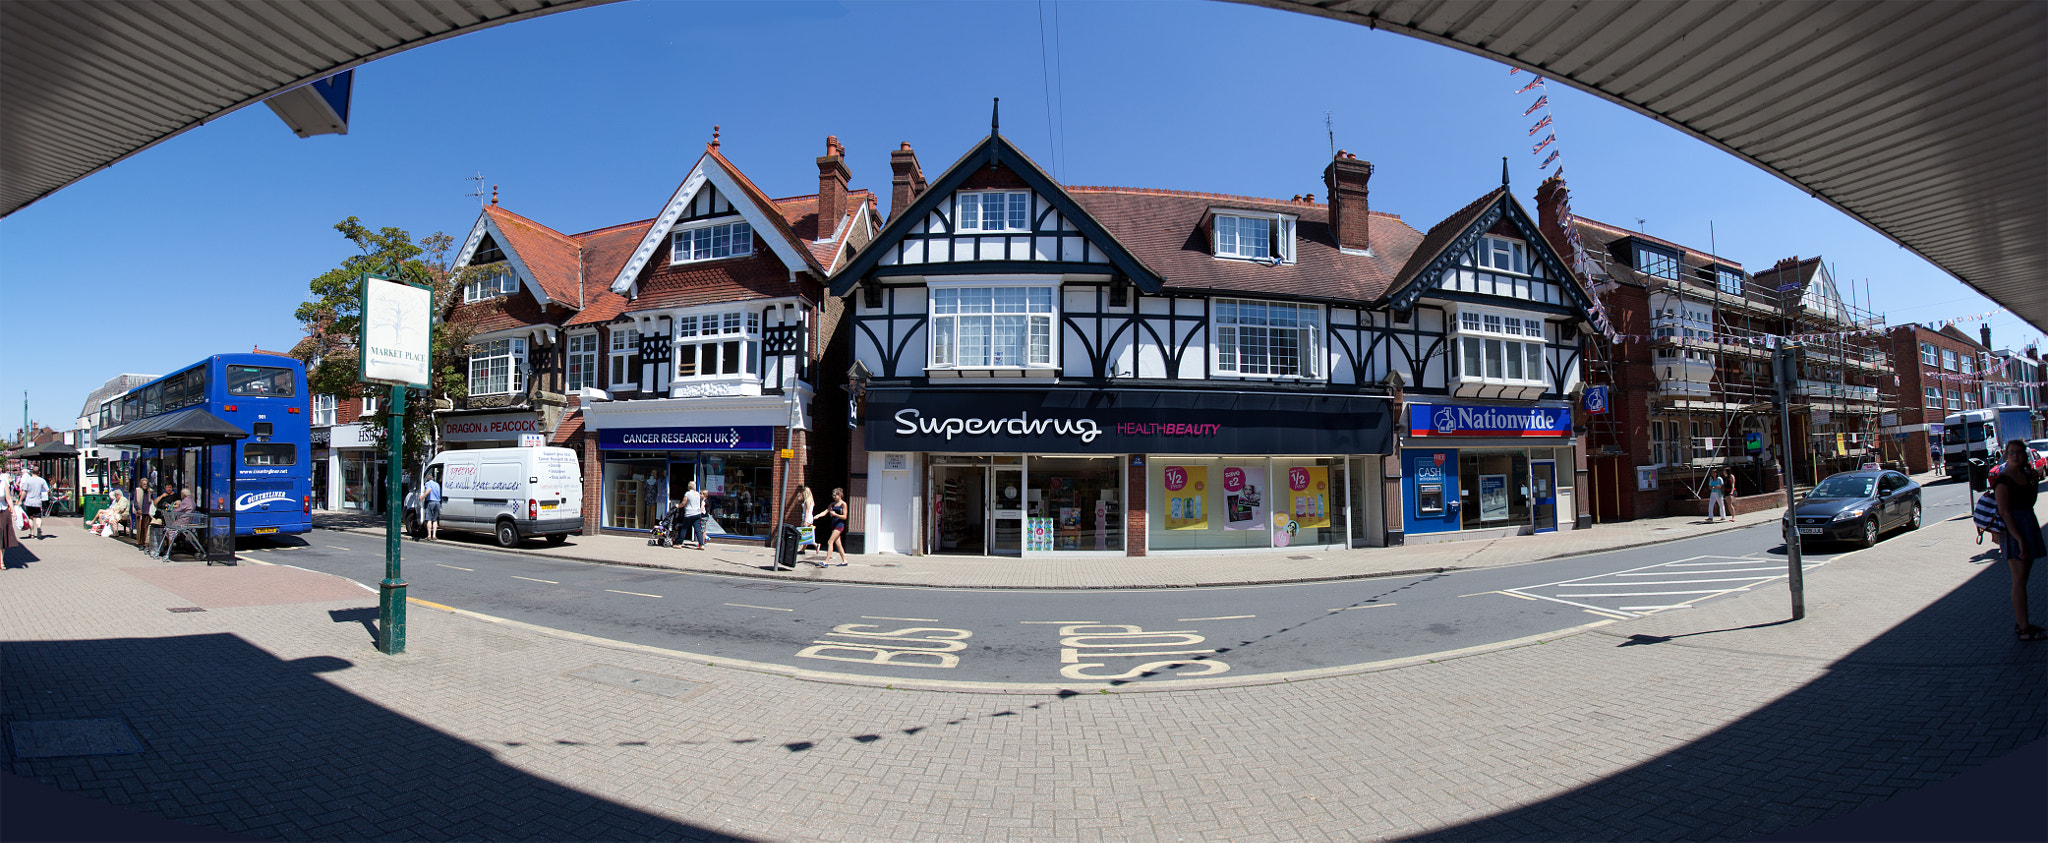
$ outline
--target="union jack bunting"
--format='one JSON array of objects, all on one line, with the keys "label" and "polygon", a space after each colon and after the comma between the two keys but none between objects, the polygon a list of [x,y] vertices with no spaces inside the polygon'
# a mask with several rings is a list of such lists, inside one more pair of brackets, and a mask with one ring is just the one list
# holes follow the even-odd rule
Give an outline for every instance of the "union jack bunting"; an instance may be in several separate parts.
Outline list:
[{"label": "union jack bunting", "polygon": [[1560,150],[1553,150],[1539,166],[1539,169],[1547,167],[1558,160],[1560,156]]},{"label": "union jack bunting", "polygon": [[1514,75],[1522,71],[1517,67],[1511,67],[1509,71],[1509,75]]},{"label": "union jack bunting", "polygon": [[1549,105],[1547,95],[1543,95],[1524,112],[1525,117],[1537,110],[1543,109]]},{"label": "union jack bunting", "polygon": [[1544,78],[1540,76],[1536,76],[1531,82],[1515,92],[1517,94],[1525,93],[1533,89],[1544,86]]},{"label": "union jack bunting", "polygon": [[1551,144],[1555,142],[1556,138],[1553,132],[1542,141],[1534,145],[1532,149],[1532,154],[1538,154]]},{"label": "union jack bunting", "polygon": [[1547,114],[1526,133],[1532,137],[1538,131],[1552,124],[1552,117]]}]

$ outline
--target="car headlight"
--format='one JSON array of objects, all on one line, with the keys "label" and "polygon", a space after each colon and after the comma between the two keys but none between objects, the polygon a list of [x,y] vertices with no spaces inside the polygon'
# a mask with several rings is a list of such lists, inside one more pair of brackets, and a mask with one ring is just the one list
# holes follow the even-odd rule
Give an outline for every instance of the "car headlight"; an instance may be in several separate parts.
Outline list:
[{"label": "car headlight", "polygon": [[1836,521],[1853,519],[1861,516],[1866,512],[1865,508],[1860,508],[1846,509],[1841,511],[1832,519]]}]

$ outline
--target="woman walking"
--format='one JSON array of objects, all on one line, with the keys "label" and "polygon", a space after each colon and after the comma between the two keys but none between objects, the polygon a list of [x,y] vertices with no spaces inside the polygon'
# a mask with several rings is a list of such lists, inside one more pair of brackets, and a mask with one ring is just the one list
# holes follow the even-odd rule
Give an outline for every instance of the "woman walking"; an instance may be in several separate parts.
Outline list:
[{"label": "woman walking", "polygon": [[2030,621],[2026,587],[2034,560],[2048,554],[2041,527],[2034,511],[2041,477],[2035,473],[2029,462],[2029,450],[2024,440],[2014,439],[2006,444],[2004,464],[1993,485],[2000,518],[2006,530],[2004,549],[2011,574],[2011,601],[2015,616],[2015,636],[2022,641],[2048,641],[2048,631]]},{"label": "woman walking", "polygon": [[825,544],[824,551],[826,562],[821,562],[821,567],[829,562],[832,553],[836,548],[840,559],[838,566],[845,567],[848,563],[843,544],[843,534],[847,526],[849,509],[844,499],[844,489],[835,487],[831,492],[832,502],[823,512],[813,515],[813,520],[819,517],[826,518],[824,529],[829,533],[829,538]]}]

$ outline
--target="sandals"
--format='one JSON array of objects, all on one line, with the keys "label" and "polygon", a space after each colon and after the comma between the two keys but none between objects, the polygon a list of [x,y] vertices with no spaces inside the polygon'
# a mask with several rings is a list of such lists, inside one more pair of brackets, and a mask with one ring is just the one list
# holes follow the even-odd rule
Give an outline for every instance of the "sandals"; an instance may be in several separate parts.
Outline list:
[{"label": "sandals", "polygon": [[2030,625],[2022,627],[2016,624],[2014,630],[2017,639],[2021,641],[2039,641],[2048,640],[2048,631],[2037,625]]}]

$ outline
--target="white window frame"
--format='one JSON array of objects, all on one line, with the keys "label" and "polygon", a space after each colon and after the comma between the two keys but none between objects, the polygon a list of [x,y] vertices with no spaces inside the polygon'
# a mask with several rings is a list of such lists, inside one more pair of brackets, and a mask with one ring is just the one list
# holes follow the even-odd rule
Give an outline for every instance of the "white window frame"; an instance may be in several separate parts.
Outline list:
[{"label": "white window frame", "polygon": [[1923,365],[1932,368],[1938,368],[1939,364],[1939,359],[1936,346],[1931,343],[1923,342],[1920,345],[1920,358]]},{"label": "white window frame", "polygon": [[[1215,375],[1227,377],[1297,381],[1322,379],[1324,375],[1322,342],[1324,313],[1319,305],[1249,299],[1219,298],[1211,301],[1211,370]],[[1276,364],[1274,349],[1280,346],[1273,341],[1283,334],[1292,334],[1295,357],[1292,373],[1283,370],[1288,367]],[[1264,335],[1264,371],[1256,371],[1246,366],[1251,345],[1244,341],[1247,335]],[[1291,324],[1272,324],[1278,313],[1291,313]],[[1263,314],[1246,313],[1253,308],[1265,310]]]},{"label": "white window frame", "polygon": [[1950,349],[1941,349],[1942,361],[1942,368],[1948,371],[1958,371],[1959,362],[1957,352]]},{"label": "white window frame", "polygon": [[464,303],[472,303],[512,294],[519,290],[519,282],[509,265],[499,269],[496,273],[471,282],[464,286]]},{"label": "white window frame", "polygon": [[1741,272],[1722,267],[1715,267],[1717,286],[1722,293],[1738,296],[1742,295],[1744,277]]},{"label": "white window frame", "polygon": [[[754,254],[753,244],[754,234],[751,223],[738,216],[722,216],[704,220],[679,224],[670,231],[670,265],[697,263],[750,256]],[[717,250],[719,228],[733,229],[726,232],[727,251],[721,255]],[[700,256],[696,249],[695,242],[698,232],[706,233],[705,253]],[[686,237],[690,240],[686,252],[683,241]],[[739,233],[739,226],[746,229],[744,236]]]},{"label": "white window frame", "polygon": [[[1215,212],[1212,222],[1212,255],[1217,258],[1265,263],[1291,264],[1295,262],[1294,238],[1297,227],[1297,217],[1287,214],[1237,210],[1220,210]],[[1247,251],[1241,247],[1242,239],[1237,232],[1247,222],[1264,222],[1268,236],[1266,254]],[[1230,248],[1226,248],[1225,220],[1231,220]]]},{"label": "white window frame", "polygon": [[311,425],[316,426],[331,426],[336,423],[337,411],[337,401],[335,395],[317,394],[311,397],[310,413]]},{"label": "white window frame", "polygon": [[[1528,267],[1530,256],[1527,242],[1517,239],[1485,234],[1476,249],[1476,263],[1478,267],[1495,272],[1506,272],[1521,275],[1530,275]],[[1494,262],[1505,257],[1508,265],[1501,265]]]},{"label": "white window frame", "polygon": [[1964,410],[1974,410],[1979,409],[1979,399],[1976,391],[1972,390],[1964,392]]},{"label": "white window frame", "polygon": [[[761,357],[762,331],[760,311],[743,310],[689,311],[672,317],[673,335],[671,358],[676,379],[683,380],[743,376],[757,378],[761,377]],[[708,357],[715,362],[716,371],[700,371],[700,363]],[[686,348],[692,360],[686,372],[683,361]],[[710,349],[708,356],[703,350],[707,345]]]},{"label": "white window frame", "polygon": [[[1647,275],[1676,280],[1680,271],[1681,259],[1638,242],[1635,246],[1635,262],[1637,271]],[[1654,262],[1662,268],[1664,260],[1669,262],[1668,272],[1654,271],[1648,266]]]},{"label": "white window frame", "polygon": [[[1012,283],[961,282],[957,283],[928,282],[927,299],[928,335],[926,368],[952,370],[1047,370],[1056,368],[1059,360],[1059,333],[1060,289],[1057,284],[1020,281]],[[999,363],[995,361],[997,317],[1023,317],[1025,361]],[[962,363],[963,341],[968,338],[963,326],[980,320],[989,317],[985,333],[986,362]],[[996,310],[995,291],[1024,290],[1023,310]],[[991,291],[990,311],[962,311],[962,307],[978,307],[979,303],[961,301],[961,294],[975,291]],[[1035,291],[1042,291],[1047,300],[1045,311],[1036,310],[1038,303],[1031,300]],[[1003,306],[1015,307],[1015,302],[1006,302]],[[944,299],[953,299],[949,306]]]},{"label": "white window frame", "polygon": [[1975,355],[1966,354],[1959,357],[1960,371],[1963,374],[1974,374],[1976,368]]},{"label": "white window frame", "polygon": [[[954,226],[957,233],[1019,233],[1032,231],[1033,204],[1031,191],[1014,190],[988,190],[984,191],[961,191],[955,193]],[[1003,211],[1001,224],[990,226],[987,211],[992,199],[997,199]]]},{"label": "white window frame", "polygon": [[[471,342],[472,353],[469,357],[469,394],[473,396],[518,394],[523,391],[525,385],[523,381],[527,350],[526,339],[518,337],[502,337],[495,339]],[[493,384],[493,361],[504,361],[503,385]]]},{"label": "white window frame", "polygon": [[363,417],[369,417],[377,414],[381,405],[379,396],[366,390],[359,400],[359,415]]},{"label": "white window frame", "polygon": [[633,365],[633,358],[637,357],[639,346],[639,330],[631,328],[614,328],[610,333],[607,358],[609,362],[610,378],[609,382],[611,390],[637,390],[640,378],[637,365]]},{"label": "white window frame", "polygon": [[[1458,380],[1499,385],[1549,387],[1547,325],[1540,314],[1460,305],[1450,335],[1454,355],[1460,362]],[[1510,361],[1507,355],[1511,347],[1519,359]],[[1519,370],[1522,374],[1517,378],[1511,374]]]},{"label": "white window frame", "polygon": [[599,338],[595,331],[570,334],[567,339],[565,375],[565,387],[569,393],[574,393],[585,387],[596,387],[598,383]]},{"label": "white window frame", "polygon": [[1960,411],[1962,407],[1961,399],[1959,391],[1955,390],[1946,390],[1947,408],[1952,411]]},{"label": "white window frame", "polygon": [[1924,399],[1925,407],[1931,409],[1943,409],[1943,404],[1942,391],[1939,387],[1924,387]]}]

